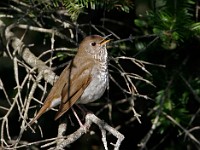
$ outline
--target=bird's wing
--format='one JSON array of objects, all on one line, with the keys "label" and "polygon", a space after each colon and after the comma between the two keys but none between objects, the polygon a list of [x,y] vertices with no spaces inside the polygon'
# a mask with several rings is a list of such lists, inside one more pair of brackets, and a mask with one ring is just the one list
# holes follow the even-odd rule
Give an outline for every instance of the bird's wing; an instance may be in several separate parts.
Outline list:
[{"label": "bird's wing", "polygon": [[56,106],[61,103],[57,102],[55,105],[54,101],[55,99],[59,100],[60,99],[61,101],[61,94],[62,90],[65,85],[65,82],[63,82],[65,77],[69,74],[69,69],[70,65],[68,65],[62,72],[60,76],[56,82],[55,82],[48,95],[44,102],[43,106],[41,108],[35,117],[31,120],[29,124],[32,125],[40,116],[51,108]]},{"label": "bird's wing", "polygon": [[[89,61],[82,63],[80,66],[76,67],[77,66],[72,66],[72,68],[69,74],[69,77],[71,73],[71,77],[68,78],[70,81],[66,83],[62,91],[61,95],[62,97],[60,106],[58,111],[55,117],[55,121],[56,120],[60,117],[79,99],[83,93],[85,89],[89,84],[91,81],[91,72],[93,63]],[[68,84],[69,83],[71,84]]]},{"label": "bird's wing", "polygon": [[93,61],[89,61],[83,62],[82,58],[81,60],[80,58],[79,66],[75,66],[73,61],[63,70],[60,76],[53,86],[44,102],[43,106],[42,107],[34,118],[31,120],[30,125],[32,125],[40,116],[51,108],[56,106],[60,103],[60,107],[58,112],[56,115],[55,119],[58,119],[63,114],[79,99],[82,94],[84,90],[90,82],[91,80],[91,74],[90,76],[91,69],[88,68],[92,68],[91,65],[93,65]]}]

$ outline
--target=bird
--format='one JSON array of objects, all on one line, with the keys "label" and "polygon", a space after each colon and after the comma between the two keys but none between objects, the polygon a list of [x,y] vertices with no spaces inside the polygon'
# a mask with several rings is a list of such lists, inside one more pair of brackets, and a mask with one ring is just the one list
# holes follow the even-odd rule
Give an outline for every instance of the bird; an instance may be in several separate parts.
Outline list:
[{"label": "bird", "polygon": [[106,45],[110,40],[106,38],[108,37],[104,37],[97,35],[91,35],[86,37],[85,37],[79,45],[77,52],[75,56],[70,63],[62,72],[57,80],[54,84],[44,102],[43,105],[36,115],[30,122],[30,126],[37,120],[46,112],[50,109],[59,105],[59,108],[55,116],[54,120],[56,120],[69,110],[74,104],[85,104],[93,102],[99,99],[103,95],[105,91],[108,86],[108,55]]}]

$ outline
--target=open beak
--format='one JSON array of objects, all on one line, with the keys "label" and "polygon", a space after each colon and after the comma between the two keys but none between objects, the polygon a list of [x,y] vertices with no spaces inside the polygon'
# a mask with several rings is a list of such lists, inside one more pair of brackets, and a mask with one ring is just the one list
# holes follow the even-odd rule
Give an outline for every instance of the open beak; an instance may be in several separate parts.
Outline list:
[{"label": "open beak", "polygon": [[102,46],[109,42],[110,41],[112,40],[108,39],[108,40],[105,39],[100,42],[100,46]]}]

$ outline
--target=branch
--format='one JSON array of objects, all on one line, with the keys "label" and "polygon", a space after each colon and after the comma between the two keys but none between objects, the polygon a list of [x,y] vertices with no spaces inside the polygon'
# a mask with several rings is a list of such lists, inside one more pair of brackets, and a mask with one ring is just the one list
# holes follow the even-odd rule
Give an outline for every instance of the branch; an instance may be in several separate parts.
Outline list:
[{"label": "branch", "polygon": [[[7,42],[7,47],[8,55],[12,58],[10,59],[16,60],[13,58],[16,58],[16,54],[20,55],[25,62],[34,69],[31,70],[37,70],[39,76],[49,83],[53,85],[57,77],[50,67],[46,66],[46,64],[33,54],[30,50],[22,41],[22,39],[17,38],[11,30],[16,26],[13,24],[6,27],[5,32],[5,38]],[[100,128],[102,135],[102,140],[105,150],[108,150],[108,146],[106,136],[106,131],[107,131],[114,135],[117,139],[116,143],[114,144],[110,143],[114,146],[114,150],[118,150],[124,138],[124,136],[115,129],[110,126],[106,123],[98,118],[93,114],[87,114],[85,118],[85,124],[82,126],[76,131],[67,137],[67,139],[63,136],[63,132],[64,134],[66,130],[66,124],[61,124],[58,131],[59,131],[57,139],[51,143],[57,144],[56,149],[62,149],[68,145],[72,143],[82,136],[81,135],[85,134],[87,130],[91,127],[92,123],[94,123]],[[14,142],[15,148],[18,147],[17,144],[20,140],[22,135],[25,130],[24,128],[25,126],[25,121],[28,116],[27,117],[27,114],[23,116],[23,122],[21,127],[23,128],[20,132],[20,134],[16,141]],[[0,29],[4,28],[5,24],[0,20]],[[29,106],[30,102],[33,92],[32,92],[28,95],[31,95],[26,106]],[[17,99],[12,103],[13,108],[15,106],[15,102],[18,103]],[[27,113],[28,107],[26,110],[24,113]],[[46,144],[42,146],[44,147],[49,144]],[[35,84],[36,84],[37,87],[37,81]],[[13,109],[8,109],[11,110]],[[8,112],[7,115],[9,114]]]},{"label": "branch", "polygon": [[[101,131],[102,135],[102,141],[104,145],[105,150],[108,150],[108,148],[106,136],[106,131],[110,132],[111,134],[117,138],[117,142],[115,144],[111,143],[114,147],[114,150],[119,150],[121,143],[124,139],[124,135],[123,135],[115,129],[114,128],[110,126],[102,120],[95,116],[94,114],[88,113],[85,117],[85,124],[84,124],[76,131],[68,136],[67,137],[67,138],[60,143],[55,147],[50,148],[58,150],[63,149],[68,145],[74,142],[78,139],[84,134],[85,134],[90,127],[91,127],[92,123],[94,123],[98,126]],[[50,145],[48,144],[46,144],[41,147],[43,148]]]},{"label": "branch", "polygon": [[[14,54],[15,55],[16,52],[20,55],[27,64],[33,68],[38,70],[38,72],[42,72],[43,77],[45,81],[46,81],[52,85],[54,85],[53,84],[57,78],[56,74],[52,71],[52,69],[47,66],[46,65],[45,63],[36,57],[22,41],[21,39],[17,38],[11,30],[14,26],[13,24],[9,26],[5,29],[5,37],[7,42],[8,40],[7,46],[7,48],[9,44],[13,50],[13,54],[11,54],[10,56],[12,59]],[[0,27],[1,31],[2,29],[5,25],[0,19]]]}]

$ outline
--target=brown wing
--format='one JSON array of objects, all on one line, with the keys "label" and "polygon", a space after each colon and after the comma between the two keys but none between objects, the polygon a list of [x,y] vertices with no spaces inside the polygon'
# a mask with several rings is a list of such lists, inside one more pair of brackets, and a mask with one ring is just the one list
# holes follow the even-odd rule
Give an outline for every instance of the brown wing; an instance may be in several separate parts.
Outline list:
[{"label": "brown wing", "polygon": [[[42,107],[39,111],[38,113],[30,123],[30,125],[34,123],[41,115],[50,109],[51,108],[56,106],[52,105],[55,99],[61,98],[61,104],[58,112],[56,116],[56,120],[58,118],[72,106],[79,98],[82,94],[84,90],[89,83],[91,79],[90,74],[91,69],[87,69],[89,68],[93,68],[90,66],[93,65],[93,62],[89,60],[85,62],[84,59],[79,59],[78,61],[75,57],[74,62],[72,61],[62,72],[60,76],[53,86]],[[67,105],[69,105],[69,108],[67,108]]]},{"label": "brown wing", "polygon": [[[89,84],[91,80],[91,76],[92,64],[93,66],[92,62],[87,61],[80,65],[79,67],[73,66],[71,72],[70,82],[68,82],[64,87],[61,94],[62,96],[61,104],[58,112],[57,113],[55,117],[55,121],[56,120],[60,117],[80,98],[83,93],[85,89]],[[71,84],[69,85],[68,83],[69,83]]]},{"label": "brown wing", "polygon": [[55,106],[51,106],[54,99],[56,99],[60,97],[61,97],[61,93],[66,83],[65,82],[65,78],[69,73],[69,69],[70,65],[68,65],[62,72],[60,76],[56,82],[54,84],[47,97],[44,102],[43,106],[42,107],[34,118],[31,120],[30,125],[32,125],[41,115],[47,111],[52,107],[53,107]]}]

